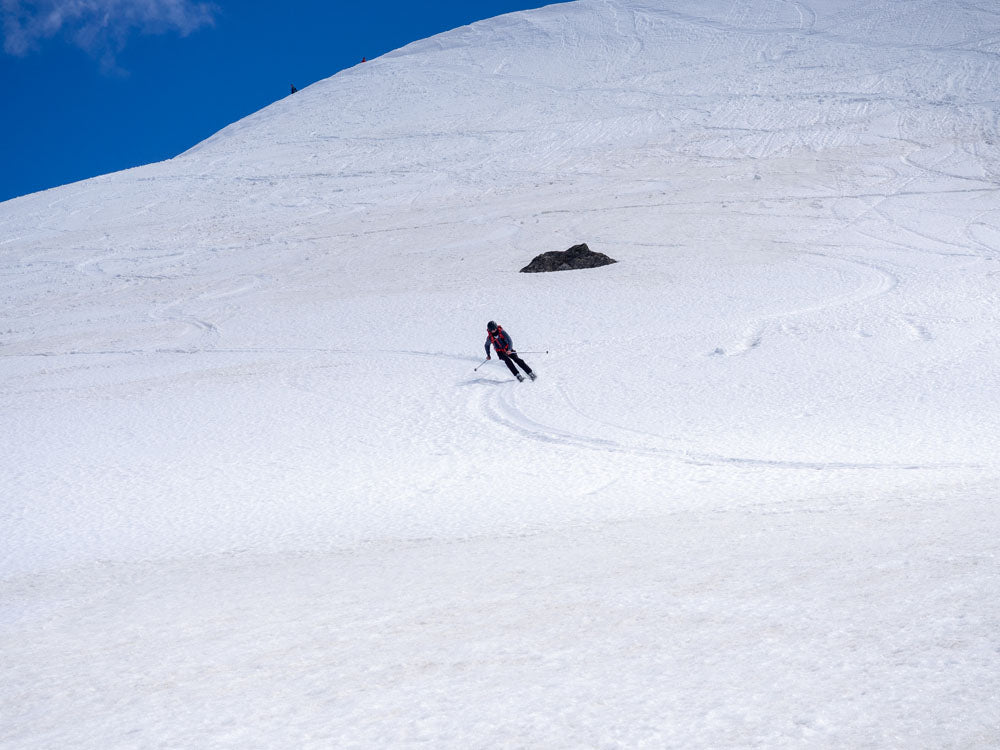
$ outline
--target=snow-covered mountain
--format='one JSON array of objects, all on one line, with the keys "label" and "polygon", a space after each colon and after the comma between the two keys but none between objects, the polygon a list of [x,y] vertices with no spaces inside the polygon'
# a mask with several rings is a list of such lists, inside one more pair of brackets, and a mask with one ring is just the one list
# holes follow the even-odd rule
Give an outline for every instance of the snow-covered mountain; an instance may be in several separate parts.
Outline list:
[{"label": "snow-covered mountain", "polygon": [[[1000,576],[997,565],[1000,486],[1000,10],[983,0],[580,0],[465,26],[340,73],[235,124],[175,159],[0,203],[0,748],[270,747],[996,747],[1000,742]],[[532,256],[581,242],[620,261],[598,270],[519,275]],[[495,358],[481,368],[486,320],[500,321],[540,379],[519,384]]]}]

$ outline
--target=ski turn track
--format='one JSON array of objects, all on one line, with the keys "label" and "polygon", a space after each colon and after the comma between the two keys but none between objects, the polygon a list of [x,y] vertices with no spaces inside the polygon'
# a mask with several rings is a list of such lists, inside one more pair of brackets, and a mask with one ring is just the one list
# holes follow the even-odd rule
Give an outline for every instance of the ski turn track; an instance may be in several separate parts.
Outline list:
[{"label": "ski turn track", "polygon": [[[697,466],[735,466],[817,471],[828,470],[918,470],[983,469],[981,464],[945,463],[864,463],[779,460],[696,452],[681,448],[664,445],[669,439],[664,436],[643,433],[590,416],[575,406],[565,387],[557,384],[548,394],[556,399],[545,399],[547,403],[560,402],[566,409],[594,425],[603,434],[597,435],[574,432],[544,423],[527,415],[523,404],[527,402],[538,403],[540,393],[522,393],[515,380],[498,386],[481,396],[481,409],[489,421],[524,438],[551,445],[586,449],[607,454],[622,454],[638,457],[649,457]],[[637,443],[633,436],[639,436],[644,439]]]}]

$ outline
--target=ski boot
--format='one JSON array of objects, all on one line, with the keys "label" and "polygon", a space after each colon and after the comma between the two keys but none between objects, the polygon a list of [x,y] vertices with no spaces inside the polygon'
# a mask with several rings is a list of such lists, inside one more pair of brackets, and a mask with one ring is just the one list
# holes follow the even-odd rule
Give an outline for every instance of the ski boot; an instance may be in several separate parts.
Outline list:
[{"label": "ski boot", "polygon": [[537,376],[533,371],[528,373],[528,375],[531,381],[535,381],[537,377]]},{"label": "ski boot", "polygon": [[516,377],[519,382],[523,382],[524,378],[520,373],[516,373]]}]

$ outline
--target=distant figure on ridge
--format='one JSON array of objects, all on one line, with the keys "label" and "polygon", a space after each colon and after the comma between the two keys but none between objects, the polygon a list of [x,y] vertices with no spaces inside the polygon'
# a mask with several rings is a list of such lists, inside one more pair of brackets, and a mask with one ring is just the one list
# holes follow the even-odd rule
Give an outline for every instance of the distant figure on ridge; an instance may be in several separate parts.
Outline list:
[{"label": "distant figure on ridge", "polygon": [[487,325],[488,334],[485,345],[487,359],[491,359],[490,350],[491,343],[499,358],[503,361],[518,381],[524,381],[523,377],[518,371],[515,362],[525,372],[533,382],[537,377],[530,367],[521,360],[512,346],[512,339],[497,323],[491,320]]},{"label": "distant figure on ridge", "polygon": [[290,93],[293,94],[297,92],[297,88],[292,83],[290,87],[291,89]]}]

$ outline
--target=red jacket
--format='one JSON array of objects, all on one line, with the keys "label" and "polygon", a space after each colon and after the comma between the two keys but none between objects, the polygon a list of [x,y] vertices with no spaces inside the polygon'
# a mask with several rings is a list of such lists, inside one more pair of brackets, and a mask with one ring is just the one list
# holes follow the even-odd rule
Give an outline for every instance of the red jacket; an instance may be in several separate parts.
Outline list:
[{"label": "red jacket", "polygon": [[512,345],[512,341],[509,335],[498,325],[496,331],[492,332],[488,332],[488,336],[485,345],[485,350],[488,358],[490,355],[490,348],[491,342],[498,355],[506,355],[511,351]]}]

